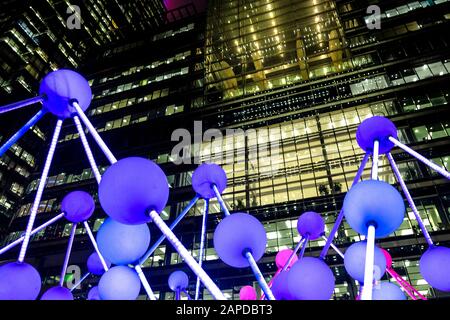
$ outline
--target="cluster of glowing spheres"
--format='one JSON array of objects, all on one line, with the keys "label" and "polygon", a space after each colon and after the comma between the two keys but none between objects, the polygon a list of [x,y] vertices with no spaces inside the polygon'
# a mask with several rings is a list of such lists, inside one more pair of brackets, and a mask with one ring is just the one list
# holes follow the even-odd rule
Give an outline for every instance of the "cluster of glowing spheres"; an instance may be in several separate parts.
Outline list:
[{"label": "cluster of glowing spheres", "polygon": [[255,289],[251,286],[245,286],[241,288],[239,294],[239,299],[242,300],[257,300],[257,294]]},{"label": "cluster of glowing spheres", "polygon": [[136,300],[139,295],[141,287],[141,283],[139,277],[134,269],[132,269],[126,266],[115,266],[104,273],[99,282],[98,287],[99,296],[101,300]]},{"label": "cluster of glowing spheres", "polygon": [[298,260],[288,272],[288,288],[292,299],[299,300],[328,300],[332,297],[335,285],[335,279],[333,273],[326,263],[322,259],[311,257],[303,257],[302,259]]},{"label": "cluster of glowing spheres", "polygon": [[49,289],[42,295],[41,300],[73,300],[73,296],[70,290],[64,287],[60,286],[56,286]]},{"label": "cluster of glowing spheres", "polygon": [[197,168],[194,172],[192,176],[192,187],[202,198],[207,199],[215,198],[216,196],[212,186],[215,185],[217,188],[220,194],[225,190],[227,183],[227,179],[225,171],[219,166],[215,164],[204,163]]},{"label": "cluster of glowing spheres", "polygon": [[169,194],[169,188],[167,179],[164,173],[159,166],[152,161],[143,158],[135,157],[131,157],[120,160],[109,167],[103,175],[99,188],[99,200],[102,207],[109,216],[120,223],[132,225],[137,225],[147,223],[151,220],[149,213],[153,210],[161,214],[167,203]]},{"label": "cluster of glowing spheres", "polygon": [[[364,282],[365,262],[366,257],[367,241],[361,241],[353,244],[346,250],[344,257],[344,265],[347,272],[352,278],[360,282]],[[386,269],[386,260],[382,250],[379,247],[375,246],[374,255],[374,280],[380,280],[385,273]]]},{"label": "cluster of glowing spheres", "polygon": [[304,238],[308,236],[310,240],[315,240],[321,237],[324,232],[325,228],[325,224],[323,218],[318,213],[310,211],[311,212],[306,212],[301,215],[298,220],[297,225],[297,229],[300,235]]},{"label": "cluster of glowing spheres", "polygon": [[350,189],[344,199],[343,208],[346,220],[351,227],[360,234],[367,235],[368,227],[370,224],[374,224],[376,228],[375,235],[378,238],[387,236],[396,230],[400,226],[403,221],[405,212],[405,208],[403,200],[398,191],[392,186],[386,182],[375,180],[367,180],[358,183]]},{"label": "cluster of glowing spheres", "polygon": [[182,271],[178,270],[171,273],[168,279],[168,283],[169,287],[172,291],[183,290],[187,288],[189,284],[189,279],[186,273]]},{"label": "cluster of glowing spheres", "polygon": [[231,266],[238,268],[248,267],[249,263],[244,254],[248,250],[257,262],[264,254],[267,243],[267,237],[264,227],[259,220],[249,214],[241,213],[236,213],[228,216],[219,223],[214,233],[214,247],[218,255],[222,261]]},{"label": "cluster of glowing spheres", "polygon": [[94,200],[91,195],[83,191],[74,191],[65,196],[61,204],[61,211],[65,213],[65,218],[71,222],[76,223],[84,222],[89,219],[92,215],[95,209],[95,204]]},{"label": "cluster of glowing spheres", "polygon": [[76,112],[71,105],[71,101],[76,101],[83,111],[87,110],[92,100],[92,92],[88,82],[83,76],[71,70],[65,69],[61,69],[50,73],[40,82],[39,94],[44,96],[43,105],[44,108],[59,118],[68,118],[73,116]]},{"label": "cluster of glowing spheres", "polygon": [[37,270],[27,263],[11,262],[0,267],[0,300],[35,300],[39,295],[41,287],[41,278]]},{"label": "cluster of glowing spheres", "polygon": [[419,262],[420,271],[425,280],[433,287],[439,290],[446,292],[450,292],[450,274],[449,270],[450,262],[450,248],[439,246],[430,246],[426,252],[422,256]]},{"label": "cluster of glowing spheres", "polygon": [[[87,264],[87,266],[88,270],[91,274],[99,276],[103,274],[105,272],[104,267],[99,256],[96,251],[88,257]],[[111,265],[110,261],[105,260],[106,266],[109,268]]]},{"label": "cluster of glowing spheres", "polygon": [[139,260],[146,252],[150,243],[150,231],[147,224],[133,225],[126,225],[109,218],[108,217],[102,224],[98,231],[96,240],[102,256],[115,265],[125,265],[132,264]]},{"label": "cluster of glowing spheres", "polygon": [[373,153],[373,149],[375,140],[379,141],[379,154],[384,154],[389,152],[395,146],[389,139],[391,136],[397,140],[397,129],[393,122],[388,119],[384,117],[378,116],[374,116],[363,121],[359,126],[356,133],[356,139],[359,146],[365,151],[369,153]]}]

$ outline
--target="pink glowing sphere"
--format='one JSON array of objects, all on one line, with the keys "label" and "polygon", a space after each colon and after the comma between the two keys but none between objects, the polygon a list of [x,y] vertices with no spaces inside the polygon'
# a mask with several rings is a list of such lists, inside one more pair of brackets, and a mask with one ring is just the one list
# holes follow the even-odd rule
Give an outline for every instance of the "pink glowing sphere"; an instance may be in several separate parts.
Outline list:
[{"label": "pink glowing sphere", "polygon": [[[289,249],[285,249],[279,251],[276,256],[275,261],[278,269],[282,269],[287,262],[289,258],[293,252],[293,250]],[[289,263],[289,267],[293,267],[292,266],[298,259],[297,255],[294,255],[294,256],[290,264]]]},{"label": "pink glowing sphere", "polygon": [[256,291],[252,286],[245,286],[240,289],[240,293],[239,294],[240,300],[257,300],[257,296]]}]

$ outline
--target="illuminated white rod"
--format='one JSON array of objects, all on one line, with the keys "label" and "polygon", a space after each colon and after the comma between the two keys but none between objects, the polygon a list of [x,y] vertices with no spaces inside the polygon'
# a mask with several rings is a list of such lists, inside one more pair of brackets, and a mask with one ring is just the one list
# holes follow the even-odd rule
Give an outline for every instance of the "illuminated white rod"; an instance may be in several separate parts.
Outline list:
[{"label": "illuminated white rod", "polygon": [[59,119],[56,124],[53,136],[51,142],[50,146],[44,166],[42,172],[41,178],[39,184],[33,204],[27,226],[24,239],[22,245],[18,259],[19,262],[23,262],[25,257],[33,227],[37,212],[42,196],[47,180],[49,171],[53,158],[60,133],[63,121]]},{"label": "illuminated white rod", "polygon": [[75,222],[72,226],[71,232],[69,238],[67,249],[63,266],[61,273],[59,285],[62,287],[64,284],[65,274],[66,274],[69,261],[73,244],[75,233],[77,225]]},{"label": "illuminated white rod", "polygon": [[110,162],[112,164],[116,163],[118,161],[117,160],[103,140],[98,133],[79,105],[77,101],[72,101],[72,105],[75,109],[78,115],[81,119],[82,121],[88,129],[91,134]]},{"label": "illuminated white rod", "polygon": [[[169,229],[173,230],[189,211],[195,204],[199,199],[199,195],[196,195],[171,224]],[[145,262],[154,252],[159,246],[166,238],[166,237],[163,233],[160,238],[156,241],[143,257],[141,258],[139,262],[140,266],[142,266]]]},{"label": "illuminated white rod", "polygon": [[361,296],[361,300],[372,300],[372,295],[374,275],[374,263],[375,231],[375,227],[372,223],[368,227],[367,242],[365,262],[364,285]]},{"label": "illuminated white rod", "polygon": [[391,154],[392,153],[388,153],[387,156],[396,177],[406,197],[410,207],[411,208],[420,227],[429,246],[433,245],[433,242],[431,237],[426,228],[414,202],[408,189],[403,179],[394,159]]},{"label": "illuminated white rod", "polygon": [[282,269],[282,272],[286,271],[289,266],[291,263],[294,257],[297,253],[300,248],[301,248],[302,244],[306,245],[305,240],[303,237],[298,243],[293,251],[286,262]]},{"label": "illuminated white rod", "polygon": [[42,109],[38,112],[21,128],[3,144],[0,148],[0,157],[26,133],[32,127],[46,114],[46,111]]},{"label": "illuminated white rod", "polygon": [[108,267],[102,255],[99,250],[98,246],[88,223],[86,222],[88,221],[84,221],[84,225],[89,237],[96,252],[100,260],[105,271],[108,271]]},{"label": "illuminated white rod", "polygon": [[261,272],[251,252],[247,250],[247,251],[244,252],[244,255],[247,259],[256,279],[264,293],[265,296],[270,300],[276,300],[264,277]]},{"label": "illuminated white rod", "polygon": [[152,210],[149,214],[151,218],[155,224],[161,231],[166,237],[180,255],[191,269],[201,280],[204,285],[209,291],[216,300],[227,300],[226,298],[214,282],[200,266],[170,229],[161,218],[157,212]]},{"label": "illuminated white rod", "polygon": [[[334,249],[336,253],[342,257],[340,258],[344,258],[344,254],[332,243],[331,242],[331,247]],[[325,236],[322,236],[322,238],[326,241],[329,239]]]},{"label": "illuminated white rod", "polygon": [[378,179],[379,163],[379,141],[375,139],[374,143],[372,159],[372,167],[371,176],[372,180],[376,180]]},{"label": "illuminated white rod", "polygon": [[43,96],[39,96],[35,97],[17,102],[13,103],[0,107],[0,114],[4,113],[18,109],[43,101]]},{"label": "illuminated white rod", "polygon": [[[204,208],[202,220],[201,240],[200,242],[199,255],[198,262],[200,266],[201,268],[202,266],[204,256],[206,232],[207,226],[207,218],[209,211],[209,201],[208,199],[204,199]],[[200,292],[200,279],[201,278],[197,277],[196,287],[195,294],[195,300],[198,300]]]},{"label": "illuminated white rod", "polygon": [[90,274],[90,272],[88,272],[73,286],[70,290],[71,292],[75,290]]},{"label": "illuminated white rod", "polygon": [[392,137],[389,137],[389,140],[397,146],[399,147],[409,154],[425,164],[445,177],[445,178],[450,179],[450,172],[447,171],[443,168],[429,160],[412,149],[402,143],[396,139]]},{"label": "illuminated white rod", "polygon": [[100,184],[101,179],[101,175],[98,169],[98,167],[94,158],[88,142],[86,138],[85,134],[79,119],[78,116],[74,116],[73,119],[77,128],[79,135],[81,140],[88,159],[95,177],[98,184]]},{"label": "illuminated white rod", "polygon": [[[61,213],[52,219],[38,227],[34,229],[31,233],[31,235],[33,235],[37,233],[43,229],[57,221],[63,217],[64,217],[64,213]],[[14,247],[19,244],[23,241],[25,237],[23,236],[9,244],[0,250],[0,255],[8,251]]]},{"label": "illuminated white rod", "polygon": [[140,265],[137,265],[134,267],[137,273],[146,292],[150,300],[156,300],[156,298],[144,274]]},{"label": "illuminated white rod", "polygon": [[230,213],[226,205],[217,188],[215,184],[213,184],[212,187],[218,201],[221,207],[224,212],[225,215],[228,216],[230,215]]}]

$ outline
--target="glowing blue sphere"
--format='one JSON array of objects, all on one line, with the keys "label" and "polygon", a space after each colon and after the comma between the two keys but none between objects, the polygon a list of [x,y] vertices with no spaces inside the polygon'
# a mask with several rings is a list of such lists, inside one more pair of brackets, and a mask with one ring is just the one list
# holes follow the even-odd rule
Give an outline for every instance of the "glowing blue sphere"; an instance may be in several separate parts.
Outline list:
[{"label": "glowing blue sphere", "polygon": [[161,213],[167,204],[169,193],[168,181],[164,173],[157,164],[147,159],[135,157],[129,157],[121,160],[109,167],[103,175],[99,188],[99,200],[102,207],[109,216],[121,223],[133,225],[146,223],[150,221],[149,212],[152,210]]},{"label": "glowing blue sphere", "polygon": [[110,218],[109,218],[104,221],[97,234],[97,238],[96,238],[100,252],[105,259],[116,265],[125,265],[132,264],[139,260],[146,252],[150,243],[150,230],[146,224],[136,225],[126,225],[118,222]]},{"label": "glowing blue sphere", "polygon": [[393,143],[389,141],[389,137],[391,136],[397,139],[397,129],[393,122],[388,119],[384,117],[378,116],[374,116],[363,121],[359,126],[356,133],[356,139],[359,146],[365,151],[369,153],[373,153],[374,140],[379,140],[379,153],[382,154],[388,153],[394,147]]},{"label": "glowing blue sphere", "polygon": [[372,300],[406,300],[406,297],[402,290],[401,290],[399,286],[395,285],[394,283],[386,282],[381,282],[381,283],[374,285],[374,287],[372,293]]},{"label": "glowing blue sphere", "polygon": [[242,213],[235,213],[223,219],[218,225],[214,234],[214,247],[218,255],[223,262],[231,266],[238,268],[248,267],[249,265],[248,261],[244,255],[246,250],[249,250],[252,254],[256,262],[263,256],[267,242],[267,238],[265,230],[262,224],[254,217],[248,214]]},{"label": "glowing blue sphere", "polygon": [[11,262],[0,267],[0,300],[34,300],[38,297],[41,287],[41,278],[37,270],[27,263]]},{"label": "glowing blue sphere", "polygon": [[325,224],[323,218],[318,213],[310,211],[311,212],[306,212],[301,215],[298,219],[297,225],[297,229],[300,235],[303,237],[309,236],[309,240],[315,240],[321,237],[324,232],[325,228]]},{"label": "glowing blue sphere", "polygon": [[95,204],[94,200],[91,195],[83,191],[75,191],[66,195],[62,201],[61,206],[61,211],[64,212],[66,219],[74,223],[78,223],[83,222],[89,219],[92,215],[95,209]]},{"label": "glowing blue sphere", "polygon": [[[362,283],[364,282],[365,264],[367,241],[361,241],[353,244],[346,250],[344,257],[344,262],[345,268],[349,275],[354,279]],[[379,281],[385,273],[386,269],[386,260],[382,250],[379,247],[375,246],[374,255],[374,279]]]},{"label": "glowing blue sphere", "polygon": [[329,300],[333,294],[335,283],[334,275],[328,266],[322,259],[310,257],[304,257],[297,261],[289,271],[288,282],[288,286],[291,296],[295,300]]},{"label": "glowing blue sphere", "polygon": [[403,200],[401,196],[397,190],[386,182],[374,180],[367,180],[358,183],[351,188],[345,197],[343,205],[343,209],[347,222],[354,230],[363,235],[367,235],[368,227],[370,223],[375,224],[376,228],[375,236],[378,238],[387,236],[396,230],[401,224],[404,218],[405,208]]},{"label": "glowing blue sphere", "polygon": [[[102,263],[97,252],[94,252],[88,257],[87,264],[88,271],[92,274],[99,276],[103,274],[105,271]],[[109,261],[105,260],[105,262],[108,268],[112,265]]]},{"label": "glowing blue sphere", "polygon": [[428,283],[433,287],[441,291],[450,292],[450,248],[439,246],[430,246],[428,250],[423,254],[420,260],[419,265],[421,274]]},{"label": "glowing blue sphere", "polygon": [[168,279],[168,284],[171,290],[173,291],[177,291],[177,289],[183,290],[187,288],[189,284],[189,279],[186,273],[178,270],[171,273]]},{"label": "glowing blue sphere", "polygon": [[40,95],[44,95],[43,106],[47,110],[59,118],[68,118],[77,113],[70,103],[73,100],[77,101],[83,111],[85,111],[90,105],[92,98],[92,92],[88,82],[83,76],[71,70],[65,69],[60,69],[50,73],[42,80],[39,91]]},{"label": "glowing blue sphere", "polygon": [[132,269],[126,266],[117,266],[108,270],[101,278],[98,285],[99,295],[101,300],[136,300],[139,295],[141,287],[141,283],[139,277],[136,272]]},{"label": "glowing blue sphere", "polygon": [[289,290],[288,281],[289,283],[289,274],[288,270],[283,272],[279,273],[274,279],[272,283],[271,289],[274,296],[275,296],[276,300],[293,300]]},{"label": "glowing blue sphere", "polygon": [[223,192],[226,187],[227,183],[227,179],[225,171],[219,166],[215,164],[204,163],[197,168],[194,172],[192,176],[192,186],[196,193],[205,199],[215,198],[216,196],[211,185],[215,184],[220,194]]},{"label": "glowing blue sphere", "polygon": [[72,300],[74,299],[72,294],[70,290],[64,287],[58,286],[49,289],[42,295],[41,300]]},{"label": "glowing blue sphere", "polygon": [[89,290],[87,300],[100,300],[99,290],[98,286],[94,286]]}]

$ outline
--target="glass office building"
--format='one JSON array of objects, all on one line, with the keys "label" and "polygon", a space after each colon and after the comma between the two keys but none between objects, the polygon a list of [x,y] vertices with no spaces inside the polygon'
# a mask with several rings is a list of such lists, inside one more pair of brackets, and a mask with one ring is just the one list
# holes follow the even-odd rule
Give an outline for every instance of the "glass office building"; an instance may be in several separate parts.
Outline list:
[{"label": "glass office building", "polygon": [[[407,1],[235,0],[209,0],[207,13],[183,17],[182,10],[173,16],[181,17],[153,31],[116,42],[99,50],[80,66],[93,87],[94,99],[88,113],[97,129],[119,159],[131,155],[149,158],[161,165],[172,187],[169,202],[162,216],[169,222],[173,221],[194,195],[191,185],[191,176],[199,162],[211,161],[222,165],[228,175],[228,185],[223,197],[233,212],[247,212],[258,218],[265,226],[268,238],[266,253],[258,264],[268,281],[276,270],[274,258],[279,249],[293,248],[300,239],[296,229],[297,217],[305,211],[318,211],[325,219],[327,233],[332,228],[346,192],[350,187],[363,155],[355,140],[355,132],[361,121],[374,115],[382,115],[394,121],[398,128],[399,139],[443,167],[450,168],[449,84],[450,74],[449,1]],[[395,148],[393,154],[427,228],[436,242],[445,245],[450,243],[450,183],[400,150]],[[37,223],[41,223],[58,213],[60,201],[70,190],[81,189],[97,194],[96,182],[86,160],[78,155],[83,151],[72,121],[66,121],[55,161],[39,211]],[[430,299],[446,296],[429,286],[419,273],[418,262],[427,245],[409,208],[401,227],[393,234],[376,242],[393,256],[395,270]],[[57,282],[71,224],[62,222],[36,234],[29,254],[48,287]],[[253,284],[255,280],[249,268],[233,269],[221,262],[214,251],[212,239],[215,227],[222,217],[218,204],[212,199],[209,214],[205,268],[229,298],[237,299],[241,286]],[[182,269],[190,275],[190,290],[195,289],[195,278],[169,244],[164,241],[143,269],[159,299],[173,299],[174,295],[167,286],[167,278],[172,271]],[[192,139],[191,150],[182,165],[176,165],[177,156],[172,151],[179,141],[172,141],[172,133],[179,128],[194,132],[194,121],[201,121],[202,131],[217,129],[222,134],[211,141]],[[194,257],[198,256],[203,201],[200,201],[174,231]],[[337,279],[333,299],[354,299],[358,293],[358,284],[347,275],[339,256],[331,249],[326,259]],[[17,238],[24,228],[39,179],[38,170],[24,192],[22,206],[15,212],[5,243]],[[85,260],[92,251],[84,230],[79,227],[71,263],[86,272]],[[344,222],[334,243],[343,251],[361,237]],[[365,10],[374,3],[380,7],[381,29],[368,28],[372,18]],[[381,158],[380,179],[398,186],[385,158]],[[317,256],[325,242],[320,240],[310,242],[305,255]],[[90,276],[76,292],[81,299],[98,279]],[[90,223],[95,232],[105,217],[99,205]],[[99,151],[94,152],[102,171],[106,170],[108,163]],[[160,233],[150,224],[153,242]],[[367,167],[362,178],[369,178],[370,174]],[[203,298],[210,299],[209,293],[204,289]]]}]

